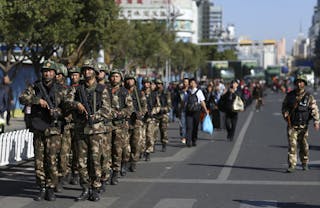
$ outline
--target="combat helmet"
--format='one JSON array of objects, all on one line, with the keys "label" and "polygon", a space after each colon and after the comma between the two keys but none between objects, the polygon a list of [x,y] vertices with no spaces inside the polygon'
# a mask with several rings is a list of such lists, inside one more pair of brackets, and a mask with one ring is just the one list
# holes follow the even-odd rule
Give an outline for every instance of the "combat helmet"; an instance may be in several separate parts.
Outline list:
[{"label": "combat helmet", "polygon": [[97,63],[97,69],[100,71],[98,72],[103,71],[107,74],[109,72],[109,68],[107,64],[103,63]]},{"label": "combat helmet", "polygon": [[95,61],[92,59],[86,59],[85,61],[84,59],[83,65],[81,67],[81,71],[82,73],[84,69],[89,68],[94,70],[96,74],[99,74],[99,70],[97,68]]},{"label": "combat helmet", "polygon": [[114,69],[110,72],[109,79],[111,78],[113,74],[119,74],[121,78],[122,81],[123,79],[123,74],[120,70],[116,69]]},{"label": "combat helmet", "polygon": [[160,79],[155,79],[154,83],[155,81],[155,84],[163,84],[163,81]]},{"label": "combat helmet", "polygon": [[124,79],[124,80],[133,79],[136,81],[136,78],[133,72],[129,72],[125,74]]},{"label": "combat helmet", "polygon": [[153,81],[149,78],[151,77],[144,77],[142,80],[143,85],[145,83],[150,83]]},{"label": "combat helmet", "polygon": [[57,72],[57,67],[55,62],[50,60],[45,60],[47,61],[44,61],[42,66],[41,71],[48,70],[52,69],[53,70],[56,72]]},{"label": "combat helmet", "polygon": [[73,73],[79,73],[80,74],[81,73],[81,69],[79,67],[75,66],[72,67],[68,69],[69,76]]},{"label": "combat helmet", "polygon": [[304,82],[306,86],[307,84],[307,79],[306,75],[302,74],[298,74],[295,79],[295,85],[299,79],[300,80]]},{"label": "combat helmet", "polygon": [[65,77],[69,76],[68,75],[68,71],[66,66],[65,65],[60,63],[56,63],[56,74],[58,74],[56,75],[61,74]]}]

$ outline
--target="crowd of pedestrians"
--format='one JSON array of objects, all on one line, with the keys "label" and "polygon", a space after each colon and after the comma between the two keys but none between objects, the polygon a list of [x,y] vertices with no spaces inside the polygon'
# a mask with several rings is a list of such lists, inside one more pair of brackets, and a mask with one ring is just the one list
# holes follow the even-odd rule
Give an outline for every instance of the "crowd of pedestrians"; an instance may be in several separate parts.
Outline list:
[{"label": "crowd of pedestrians", "polygon": [[179,121],[181,141],[189,148],[197,145],[199,125],[203,116],[209,115],[216,130],[227,129],[227,139],[232,141],[235,135],[238,111],[234,112],[233,105],[236,96],[240,97],[246,105],[250,104],[252,99],[257,99],[257,111],[262,107],[263,88],[257,83],[246,85],[243,81],[235,80],[225,84],[220,78],[207,83],[202,88],[194,78],[184,78],[181,82],[171,83],[167,89],[162,80],[144,77],[142,81],[142,89],[139,89],[135,75],[115,69],[111,69],[105,64],[89,59],[84,61],[81,67],[67,67],[62,64],[51,61],[45,61],[41,70],[42,78],[29,86],[19,97],[20,103],[26,106],[27,126],[34,134],[35,163],[36,181],[39,188],[39,194],[35,197],[36,201],[46,200],[51,201],[56,200],[55,192],[63,192],[63,185],[67,183],[82,186],[82,193],[74,200],[79,201],[87,200],[98,201],[102,192],[106,190],[108,184],[115,185],[119,183],[119,177],[125,177],[128,170],[134,172],[138,170],[138,160],[151,161],[158,137],[162,147],[161,151],[165,152],[169,141],[168,134],[168,125],[175,120]]}]

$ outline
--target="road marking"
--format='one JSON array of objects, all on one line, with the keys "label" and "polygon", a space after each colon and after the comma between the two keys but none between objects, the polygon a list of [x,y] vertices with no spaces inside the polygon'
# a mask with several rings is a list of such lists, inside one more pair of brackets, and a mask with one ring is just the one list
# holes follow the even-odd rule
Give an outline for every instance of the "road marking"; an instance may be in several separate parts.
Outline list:
[{"label": "road marking", "polygon": [[[185,160],[193,154],[198,148],[189,148],[185,147],[187,148],[183,148],[172,156],[164,157],[152,157],[150,162],[153,163],[157,163],[174,162],[181,162]],[[202,143],[197,146],[200,147],[202,146],[206,143]]]},{"label": "road marking", "polygon": [[245,134],[253,117],[254,114],[253,111],[250,111],[249,114],[248,118],[247,118],[245,123],[243,127],[240,132],[239,136],[237,137],[235,141],[236,141],[232,150],[232,151],[229,156],[217,179],[222,181],[227,180],[231,172],[233,166],[236,160],[240,150],[241,146],[241,145],[243,142]]},{"label": "road marking", "polygon": [[246,200],[241,200],[240,203],[241,203],[240,208],[256,208],[260,207],[267,208],[274,208],[278,207],[278,205],[277,201],[262,201]]},{"label": "road marking", "polygon": [[5,197],[0,200],[1,207],[7,208],[8,207],[13,207],[13,204],[15,208],[21,208],[31,203],[32,201],[33,203],[33,199],[29,198],[17,197]]},{"label": "road marking", "polygon": [[103,208],[110,207],[113,203],[119,199],[119,197],[103,197],[96,203],[97,202],[85,201],[77,202],[70,207],[71,208]]},{"label": "road marking", "polygon": [[152,178],[135,178],[137,179],[129,178],[120,178],[121,182],[142,183],[156,183],[187,184],[217,184],[238,185],[258,185],[287,186],[320,186],[320,182],[318,181],[281,181],[259,180],[229,180],[207,179],[174,179]]},{"label": "road marking", "polygon": [[162,199],[153,207],[156,208],[178,208],[176,207],[183,208],[192,208],[194,204],[197,200],[195,199],[189,199],[173,198],[169,198],[171,199],[165,198],[167,199]]}]

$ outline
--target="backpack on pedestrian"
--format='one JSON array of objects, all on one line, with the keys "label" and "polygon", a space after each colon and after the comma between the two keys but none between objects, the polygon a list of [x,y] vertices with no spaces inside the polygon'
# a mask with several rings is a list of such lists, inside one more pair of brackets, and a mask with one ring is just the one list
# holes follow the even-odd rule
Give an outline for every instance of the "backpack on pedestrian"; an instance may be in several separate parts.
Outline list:
[{"label": "backpack on pedestrian", "polygon": [[197,112],[201,110],[201,105],[198,101],[198,99],[197,95],[196,95],[199,90],[198,88],[195,93],[189,93],[187,100],[186,109],[186,111],[190,113]]}]

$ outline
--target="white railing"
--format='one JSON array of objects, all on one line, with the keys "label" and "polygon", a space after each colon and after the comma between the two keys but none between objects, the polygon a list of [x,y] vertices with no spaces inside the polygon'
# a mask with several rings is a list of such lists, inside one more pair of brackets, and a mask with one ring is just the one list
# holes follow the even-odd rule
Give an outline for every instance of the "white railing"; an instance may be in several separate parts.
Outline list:
[{"label": "white railing", "polygon": [[28,130],[29,129],[23,129],[25,130],[21,130],[4,133],[0,135],[0,166],[2,166],[10,164],[34,157],[33,142],[33,133]]}]

